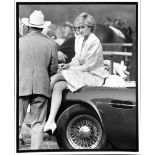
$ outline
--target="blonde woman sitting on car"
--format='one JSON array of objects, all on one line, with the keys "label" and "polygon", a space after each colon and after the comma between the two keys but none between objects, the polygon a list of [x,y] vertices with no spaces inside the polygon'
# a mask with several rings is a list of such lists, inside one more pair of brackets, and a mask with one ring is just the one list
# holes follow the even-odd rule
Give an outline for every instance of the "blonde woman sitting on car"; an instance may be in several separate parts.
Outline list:
[{"label": "blonde woman sitting on car", "polygon": [[74,25],[75,32],[77,29],[80,33],[81,34],[77,36],[75,40],[75,55],[70,63],[66,64],[63,64],[60,70],[51,79],[51,89],[53,89],[52,94],[50,113],[49,117],[44,127],[44,131],[46,132],[46,131],[50,130],[54,132],[56,128],[55,118],[58,110],[61,104],[62,98],[62,91],[66,88],[73,92],[85,86],[102,86],[104,82],[105,79],[109,74],[105,69],[104,67],[102,46],[99,40],[93,32],[94,32],[96,26],[95,23],[93,16],[89,14],[84,12],[85,13],[81,13],[75,20]]}]

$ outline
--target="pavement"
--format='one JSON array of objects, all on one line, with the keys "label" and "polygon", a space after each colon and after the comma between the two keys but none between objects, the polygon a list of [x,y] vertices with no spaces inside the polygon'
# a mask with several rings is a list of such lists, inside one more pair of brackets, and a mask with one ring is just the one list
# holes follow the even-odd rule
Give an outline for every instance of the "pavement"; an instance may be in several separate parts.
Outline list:
[{"label": "pavement", "polygon": [[[33,120],[33,116],[32,118],[31,113],[27,113],[25,120],[22,126],[21,132],[22,140],[19,141],[19,150],[30,150],[31,140],[31,130],[30,125]],[[45,133],[44,132],[43,138],[42,149],[45,150],[43,149],[47,150],[60,149],[57,143],[57,141],[55,137],[56,136],[50,136],[49,134]]]},{"label": "pavement", "polygon": [[[31,140],[30,132],[30,128],[25,124],[23,124],[22,128],[21,133],[23,140],[20,141],[19,146],[19,150],[30,150]],[[45,150],[50,150],[48,149],[52,150],[55,149],[59,150],[60,149],[58,145],[57,146],[57,142],[55,136],[51,136],[46,133],[44,133],[44,136],[42,145],[42,149]]]}]

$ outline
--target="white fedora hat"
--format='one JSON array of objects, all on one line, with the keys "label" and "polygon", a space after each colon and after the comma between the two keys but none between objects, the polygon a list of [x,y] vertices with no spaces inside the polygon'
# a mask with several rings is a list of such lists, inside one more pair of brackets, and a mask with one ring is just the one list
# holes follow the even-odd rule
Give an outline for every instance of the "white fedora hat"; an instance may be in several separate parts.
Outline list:
[{"label": "white fedora hat", "polygon": [[41,28],[45,28],[51,25],[51,22],[49,21],[44,21],[44,16],[42,12],[43,11],[39,11],[35,10],[34,11],[30,16],[30,18],[22,18],[22,20],[23,24],[24,24],[31,27]]}]

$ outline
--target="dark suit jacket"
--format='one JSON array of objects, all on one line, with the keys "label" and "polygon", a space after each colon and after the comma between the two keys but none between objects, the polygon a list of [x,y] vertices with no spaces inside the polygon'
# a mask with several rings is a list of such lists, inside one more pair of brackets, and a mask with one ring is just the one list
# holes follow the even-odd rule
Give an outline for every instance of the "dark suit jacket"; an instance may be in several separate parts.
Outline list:
[{"label": "dark suit jacket", "polygon": [[44,95],[48,97],[51,97],[50,86],[50,76],[51,76],[56,73],[57,69],[58,60],[57,53],[57,48],[56,44],[53,40],[42,34],[37,32],[31,32],[19,39],[19,96],[25,96],[33,94],[39,94]]},{"label": "dark suit jacket", "polygon": [[75,46],[75,37],[70,37],[72,38],[69,38],[66,40],[64,42],[61,46],[58,47],[58,51],[60,51],[66,55],[67,56],[66,61],[65,63],[69,63],[71,61],[75,54],[75,48],[74,50]]}]

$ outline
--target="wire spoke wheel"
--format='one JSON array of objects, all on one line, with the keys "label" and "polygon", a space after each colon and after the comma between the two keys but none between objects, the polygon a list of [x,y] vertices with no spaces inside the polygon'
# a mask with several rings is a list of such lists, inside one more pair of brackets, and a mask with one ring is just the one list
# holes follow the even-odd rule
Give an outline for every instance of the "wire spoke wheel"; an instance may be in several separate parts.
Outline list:
[{"label": "wire spoke wheel", "polygon": [[74,117],[69,123],[67,129],[67,138],[71,146],[76,149],[94,149],[99,145],[103,135],[102,134],[102,129],[98,121],[93,117],[89,115],[81,115]]},{"label": "wire spoke wheel", "polygon": [[65,150],[82,149],[84,150],[89,149],[96,149],[105,150],[106,148],[106,134],[104,128],[104,126],[97,114],[94,110],[88,107],[83,106],[79,104],[76,104],[69,107],[62,113],[57,122],[57,131],[56,136],[59,147]]}]

